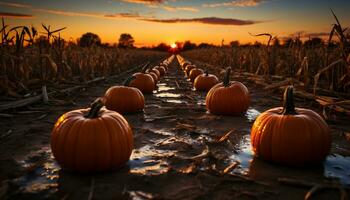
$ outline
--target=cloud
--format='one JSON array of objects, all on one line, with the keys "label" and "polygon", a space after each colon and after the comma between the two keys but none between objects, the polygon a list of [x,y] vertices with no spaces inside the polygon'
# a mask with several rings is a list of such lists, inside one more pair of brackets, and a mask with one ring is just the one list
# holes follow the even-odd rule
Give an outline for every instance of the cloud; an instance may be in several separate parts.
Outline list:
[{"label": "cloud", "polygon": [[212,8],[219,7],[227,6],[236,7],[255,7],[268,0],[234,0],[234,1],[218,3],[206,4],[201,5],[204,7],[208,7]]},{"label": "cloud", "polygon": [[126,13],[128,12],[121,13],[109,14],[93,13],[89,13],[79,12],[67,11],[59,10],[45,9],[35,8],[34,11],[42,12],[59,15],[68,16],[80,16],[84,17],[103,18],[114,18],[118,19],[123,18],[138,18],[141,16],[137,13]]},{"label": "cloud", "polygon": [[140,16],[140,14],[138,13],[116,13],[114,14],[106,14],[105,17],[110,18],[116,18],[114,17],[119,18],[139,18]]},{"label": "cloud", "polygon": [[0,1],[0,5],[12,7],[23,8],[31,8],[32,6],[28,4],[16,3],[8,2],[4,2]]},{"label": "cloud", "polygon": [[104,17],[104,15],[95,13],[87,13],[81,12],[67,11],[61,10],[47,9],[35,8],[34,11],[43,12],[53,14],[67,16],[76,16],[93,17]]},{"label": "cloud", "polygon": [[0,17],[9,18],[33,18],[33,15],[24,14],[18,13],[2,12],[0,12]]},{"label": "cloud", "polygon": [[230,18],[207,17],[203,17],[205,18],[198,18],[182,19],[178,18],[172,19],[165,19],[147,18],[141,19],[139,20],[151,22],[166,23],[198,23],[216,25],[234,25],[239,26],[246,25],[250,25],[258,23],[260,23],[259,21],[245,20],[236,19]]},{"label": "cloud", "polygon": [[124,2],[130,3],[143,4],[148,4],[146,5],[155,4],[161,4],[165,2],[164,0],[121,0]]},{"label": "cloud", "polygon": [[187,7],[171,6],[162,6],[162,8],[168,11],[173,11],[171,12],[176,11],[185,11],[196,12],[200,11],[196,8],[191,7]]},{"label": "cloud", "polygon": [[[19,8],[28,8],[36,12],[41,12],[65,16],[80,16],[84,17],[103,18],[137,18],[141,16],[137,13],[126,13],[128,12],[111,14],[94,13],[80,12],[70,11],[51,9],[35,8],[28,4],[13,3],[0,1],[0,5]],[[0,16],[6,17],[21,18],[31,18],[34,16],[30,15],[14,13],[0,12]]]}]

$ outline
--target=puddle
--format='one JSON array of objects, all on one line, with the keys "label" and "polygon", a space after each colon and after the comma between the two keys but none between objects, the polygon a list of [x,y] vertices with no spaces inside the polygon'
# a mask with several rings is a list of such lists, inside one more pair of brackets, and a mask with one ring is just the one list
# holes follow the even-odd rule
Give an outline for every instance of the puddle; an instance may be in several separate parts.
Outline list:
[{"label": "puddle", "polygon": [[233,161],[234,162],[238,161],[239,163],[238,167],[236,167],[233,171],[233,172],[246,175],[249,173],[249,167],[252,160],[254,156],[253,153],[250,143],[250,135],[246,135],[244,136],[243,136],[238,145],[238,153],[236,154],[231,155],[229,159]]},{"label": "puddle", "polygon": [[133,151],[129,161],[128,164],[130,167],[130,173],[146,175],[157,175],[162,174],[167,172],[170,168],[169,164],[164,160],[165,157],[174,155],[173,151],[162,150],[158,150],[153,147],[149,145],[146,145],[142,147]]},{"label": "puddle", "polygon": [[206,105],[205,99],[200,99],[197,101],[197,105],[204,106]]},{"label": "puddle", "polygon": [[345,185],[350,186],[350,169],[349,171],[350,163],[350,157],[346,157],[336,154],[332,154],[334,155],[329,155],[324,163],[325,171],[324,170],[324,175],[325,177],[334,178],[334,177],[339,179],[341,183]]},{"label": "puddle", "polygon": [[[45,159],[45,162],[40,165],[36,166],[33,162],[29,156],[28,159],[19,161],[19,162],[23,167],[28,169],[29,172],[23,176],[19,178],[15,179],[14,183],[16,183],[21,191],[29,193],[37,193],[46,190],[50,190],[53,192],[58,190],[58,183],[60,167],[58,165],[55,161],[50,149],[50,148],[46,147],[32,153],[28,154],[36,156],[42,155],[40,159]],[[34,168],[33,171],[29,169]]]},{"label": "puddle", "polygon": [[246,111],[245,116],[247,118],[248,122],[254,122],[255,120],[261,113],[257,110],[253,108],[250,108]]},{"label": "puddle", "polygon": [[[306,169],[284,167],[260,160],[255,162],[265,163],[255,165],[253,171],[251,166],[254,156],[251,146],[250,139],[250,135],[246,135],[242,137],[242,138],[238,146],[238,152],[230,156],[231,163],[232,162],[238,161],[240,165],[231,172],[242,174],[245,175],[249,175],[249,173],[258,173],[257,171],[261,171],[260,173],[270,171],[270,176],[277,178],[281,175],[292,175],[296,174],[302,178],[305,176],[312,176],[317,177],[322,176],[326,178],[334,178],[344,185],[350,186],[350,171],[348,170],[350,165],[350,157],[343,156],[336,154],[329,155],[324,162],[322,166],[316,167],[316,169],[304,168]],[[318,172],[321,171],[321,174]]]},{"label": "puddle", "polygon": [[179,104],[187,104],[187,102],[183,100],[167,99],[169,100],[165,100],[165,102]]},{"label": "puddle", "polygon": [[156,97],[167,98],[177,98],[181,97],[181,94],[178,94],[166,92],[164,93],[159,93],[155,94]]},{"label": "puddle", "polygon": [[175,90],[175,87],[170,87],[165,85],[167,84],[161,85],[158,84],[158,90],[156,91],[161,92],[169,91],[174,90]]}]

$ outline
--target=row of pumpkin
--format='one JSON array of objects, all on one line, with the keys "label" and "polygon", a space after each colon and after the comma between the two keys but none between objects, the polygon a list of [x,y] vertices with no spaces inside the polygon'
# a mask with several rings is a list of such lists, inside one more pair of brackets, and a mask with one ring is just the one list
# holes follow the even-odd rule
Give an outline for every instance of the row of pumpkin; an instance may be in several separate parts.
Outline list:
[{"label": "row of pumpkin", "polygon": [[[283,101],[283,107],[272,108],[260,114],[255,121],[251,129],[251,143],[255,156],[277,163],[292,166],[302,166],[321,163],[329,153],[331,146],[331,136],[329,127],[323,118],[318,114],[310,109],[300,108],[295,108],[293,96],[293,86],[288,86],[285,91]],[[249,109],[250,99],[249,91],[245,85],[237,81],[230,81],[230,76],[231,68],[227,68],[223,80],[220,84],[216,75],[211,75],[192,64],[181,56],[177,55],[180,66],[184,72],[186,77],[192,82],[195,89],[201,91],[207,91],[206,100],[206,107],[209,112],[213,114],[226,115],[240,115]]]},{"label": "row of pumpkin", "polygon": [[[165,73],[175,56],[171,56],[160,64],[160,66],[152,68],[144,67],[141,72],[136,73],[125,81],[124,86],[115,86],[108,89],[104,97],[97,99],[90,108],[71,111],[61,116],[56,123],[52,131],[51,144],[53,155],[62,168],[73,171],[82,172],[96,172],[113,170],[122,166],[129,160],[133,147],[133,134],[129,124],[121,114],[143,111],[144,105],[144,97],[142,93],[150,93],[156,88],[156,84]],[[301,166],[320,162],[326,157],[330,150],[331,141],[329,128],[326,123],[315,111],[294,107],[293,96],[293,87],[288,87],[284,95],[284,107],[273,108],[261,114],[255,121],[251,130],[251,141],[255,155],[266,160],[288,165],[296,165]],[[213,114],[232,115],[238,115],[247,110],[250,100],[248,89],[242,83],[235,81],[229,81],[231,68],[227,68],[223,83],[219,83],[218,79],[213,75],[201,74],[191,78],[195,84],[202,77],[213,77],[217,79],[217,84],[211,83],[211,87],[197,90],[209,90],[206,99],[206,105],[209,112]],[[189,77],[196,67],[191,64],[180,56],[177,56],[180,65]]]},{"label": "row of pumpkin", "polygon": [[140,112],[144,109],[145,103],[144,94],[152,93],[156,89],[158,81],[164,76],[167,70],[168,66],[174,58],[173,55],[155,67],[149,69],[149,63],[144,66],[141,71],[134,74],[125,81],[123,85],[118,86],[114,86],[108,89],[103,97],[97,99],[92,103],[90,108],[73,110],[62,115],[55,124],[51,136],[51,150],[57,162],[63,169],[80,173],[103,172],[115,170],[124,165],[129,159],[133,149],[133,132],[128,122],[121,114]]}]

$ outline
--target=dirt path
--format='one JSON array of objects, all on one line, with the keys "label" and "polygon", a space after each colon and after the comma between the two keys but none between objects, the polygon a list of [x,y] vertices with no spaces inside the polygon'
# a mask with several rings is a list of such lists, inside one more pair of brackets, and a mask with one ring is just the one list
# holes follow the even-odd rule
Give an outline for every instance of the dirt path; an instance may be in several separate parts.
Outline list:
[{"label": "dirt path", "polygon": [[[333,145],[332,152],[323,165],[305,169],[292,169],[267,163],[253,157],[250,147],[250,126],[260,112],[280,104],[279,95],[273,97],[269,94],[253,85],[246,83],[250,89],[252,98],[251,108],[246,113],[236,117],[215,116],[207,113],[204,104],[205,94],[194,91],[181,70],[175,58],[167,74],[161,81],[157,92],[146,96],[146,107],[143,113],[125,116],[134,129],[135,148],[128,164],[117,172],[92,175],[78,175],[62,171],[52,157],[49,146],[50,131],[56,119],[66,111],[84,106],[103,93],[110,86],[123,80],[111,80],[92,87],[63,101],[57,101],[55,106],[37,105],[31,108],[36,111],[41,110],[43,112],[24,113],[2,124],[0,128],[6,132],[11,131],[7,136],[1,139],[0,180],[6,180],[0,186],[0,198],[5,197],[20,199],[43,199],[47,198],[64,199],[216,199],[302,199],[314,183],[341,183],[346,186],[350,187],[350,145],[344,139],[343,133],[350,130],[350,126],[340,119],[332,125]],[[302,181],[305,186],[299,187],[288,186],[278,181],[281,177]],[[337,190],[328,190],[316,197],[324,199],[336,199],[338,194]],[[217,142],[228,131],[233,131],[221,142]]]}]

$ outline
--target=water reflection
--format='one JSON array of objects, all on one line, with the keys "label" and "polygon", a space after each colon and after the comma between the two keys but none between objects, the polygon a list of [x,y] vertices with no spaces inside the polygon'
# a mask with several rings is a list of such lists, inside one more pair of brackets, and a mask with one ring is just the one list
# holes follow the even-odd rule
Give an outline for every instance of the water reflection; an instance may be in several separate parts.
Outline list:
[{"label": "water reflection", "polygon": [[152,175],[161,174],[165,173],[170,169],[168,164],[165,160],[166,157],[174,155],[174,151],[158,150],[153,147],[149,145],[146,145],[138,149],[135,149],[132,154],[128,163],[128,164],[130,168],[130,173],[133,173],[145,175]]},{"label": "water reflection", "polygon": [[159,93],[154,95],[157,97],[166,98],[177,98],[182,97],[180,96],[182,95],[173,93],[165,92],[163,93]]},{"label": "water reflection", "polygon": [[[40,153],[41,157],[34,157],[37,159],[33,159],[31,156],[25,159],[20,161],[23,167],[31,171],[23,176],[16,179],[15,182],[19,187],[19,190],[29,193],[34,193],[39,192],[45,190],[54,189],[58,187],[57,182],[59,177],[58,173],[60,169],[58,165],[54,160],[53,156],[50,149],[46,147],[34,152],[29,153],[29,155],[36,155],[36,156]],[[45,158],[45,162],[39,165],[34,162],[42,163],[38,159],[42,159]]]},{"label": "water reflection", "polygon": [[232,171],[235,172],[242,174],[248,174],[249,172],[249,167],[250,163],[254,156],[253,155],[253,154],[250,143],[250,135],[247,135],[243,136],[239,143],[237,147],[237,153],[232,154],[229,158],[233,162],[239,161],[239,166]]},{"label": "water reflection", "polygon": [[284,166],[265,161],[255,157],[251,147],[250,139],[250,135],[244,135],[238,145],[238,149],[236,153],[232,154],[230,157],[231,163],[239,161],[238,167],[231,172],[241,174],[248,175],[253,178],[260,179],[270,179],[275,180],[281,177],[286,177],[297,178],[301,180],[308,179],[316,182],[320,181],[321,177],[336,179],[341,183],[345,185],[350,186],[350,171],[348,170],[350,165],[350,157],[347,157],[336,154],[329,155],[323,163],[315,166],[310,166],[301,168],[289,167]]},{"label": "water reflection", "polygon": [[165,85],[165,84],[163,85],[158,85],[158,92],[163,92],[168,91],[175,90],[175,87],[170,87]]},{"label": "water reflection", "polygon": [[187,102],[183,100],[169,99],[163,101],[166,101],[164,102],[179,104],[187,104]]},{"label": "water reflection", "polygon": [[325,170],[324,175],[326,177],[334,177],[339,178],[340,182],[345,185],[350,186],[350,169],[349,171],[350,163],[350,157],[346,157],[341,155],[335,154],[333,154],[328,156],[324,163]]},{"label": "water reflection", "polygon": [[249,123],[250,122],[254,122],[255,120],[261,113],[257,110],[253,108],[249,108],[246,112],[245,115]]}]

